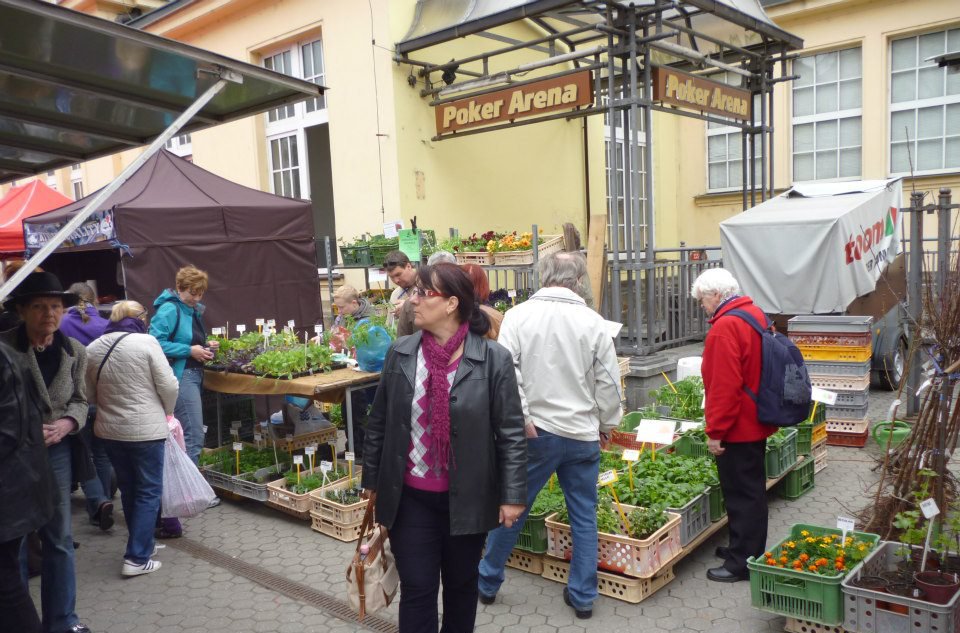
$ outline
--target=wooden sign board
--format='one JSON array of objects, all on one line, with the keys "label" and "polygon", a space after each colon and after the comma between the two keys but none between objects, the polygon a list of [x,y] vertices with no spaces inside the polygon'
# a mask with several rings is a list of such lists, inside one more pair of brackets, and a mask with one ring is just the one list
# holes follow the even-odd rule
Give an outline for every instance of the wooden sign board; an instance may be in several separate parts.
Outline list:
[{"label": "wooden sign board", "polygon": [[547,114],[553,112],[592,104],[594,99],[590,70],[504,89],[435,106],[436,127],[438,135],[448,134],[461,130]]},{"label": "wooden sign board", "polygon": [[750,91],[745,90],[662,66],[653,67],[653,99],[662,103],[675,105],[683,108],[746,121],[752,120],[752,106],[753,100]]}]

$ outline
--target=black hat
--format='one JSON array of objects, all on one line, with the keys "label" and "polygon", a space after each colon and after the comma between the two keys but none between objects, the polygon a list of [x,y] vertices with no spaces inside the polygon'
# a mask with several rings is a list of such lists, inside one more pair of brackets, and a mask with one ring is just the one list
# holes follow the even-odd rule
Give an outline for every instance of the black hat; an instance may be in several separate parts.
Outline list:
[{"label": "black hat", "polygon": [[64,291],[60,281],[52,272],[32,272],[13,291],[9,296],[5,305],[8,309],[35,297],[61,297],[65,307],[73,306],[80,300],[77,294]]}]

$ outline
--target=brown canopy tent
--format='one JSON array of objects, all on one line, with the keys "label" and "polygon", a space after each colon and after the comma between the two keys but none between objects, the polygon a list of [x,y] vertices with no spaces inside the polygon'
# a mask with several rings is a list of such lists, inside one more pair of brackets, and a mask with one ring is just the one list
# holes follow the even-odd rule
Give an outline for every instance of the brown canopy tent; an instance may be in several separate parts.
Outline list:
[{"label": "brown canopy tent", "polygon": [[[311,325],[321,316],[311,205],[306,201],[275,196],[230,182],[164,150],[152,157],[98,208],[46,261],[43,267],[58,274],[65,284],[96,278],[100,295],[126,296],[149,306],[164,288],[172,287],[177,269],[189,262],[210,273],[210,286],[205,298],[207,327],[241,323],[251,328],[256,317],[275,318],[281,325],[292,319],[299,326]],[[23,221],[27,252],[35,252],[87,204],[92,196]]]}]

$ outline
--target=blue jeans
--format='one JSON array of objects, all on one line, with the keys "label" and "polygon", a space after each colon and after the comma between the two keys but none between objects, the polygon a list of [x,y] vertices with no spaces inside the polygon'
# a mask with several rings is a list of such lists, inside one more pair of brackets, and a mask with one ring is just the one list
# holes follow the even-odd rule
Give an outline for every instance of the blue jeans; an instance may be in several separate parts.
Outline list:
[{"label": "blue jeans", "polygon": [[204,442],[202,406],[201,395],[203,376],[203,370],[198,368],[185,368],[179,383],[179,393],[175,408],[175,416],[180,422],[183,429],[186,452],[192,461],[197,464]]},{"label": "blue jeans", "polygon": [[87,439],[91,452],[96,472],[96,476],[85,482],[80,483],[85,496],[87,512],[91,520],[96,516],[102,503],[111,499],[111,483],[113,471],[112,466],[101,439],[94,435],[94,425],[95,407],[91,407],[91,414],[81,432]]},{"label": "blue jeans", "polygon": [[[76,594],[75,560],[72,533],[70,498],[72,482],[71,441],[80,441],[68,435],[59,443],[48,447],[48,459],[53,472],[59,498],[50,521],[37,531],[42,543],[41,582],[41,612],[44,633],[63,633],[80,622],[75,612]],[[25,584],[27,580],[27,559],[26,538],[20,551],[21,569]]]},{"label": "blue jeans", "polygon": [[574,440],[552,434],[538,428],[538,437],[527,439],[527,509],[511,528],[500,527],[488,533],[485,554],[479,566],[479,592],[486,596],[495,596],[504,580],[504,567],[536,496],[555,471],[564,495],[571,523],[573,550],[568,586],[570,601],[577,610],[590,609],[597,596],[597,550],[598,544],[596,514],[600,451],[599,443]]},{"label": "blue jeans", "polygon": [[121,492],[121,501],[129,534],[124,558],[141,565],[150,560],[154,546],[154,528],[160,511],[163,477],[165,440],[134,442],[103,440],[117,475],[118,485]]}]

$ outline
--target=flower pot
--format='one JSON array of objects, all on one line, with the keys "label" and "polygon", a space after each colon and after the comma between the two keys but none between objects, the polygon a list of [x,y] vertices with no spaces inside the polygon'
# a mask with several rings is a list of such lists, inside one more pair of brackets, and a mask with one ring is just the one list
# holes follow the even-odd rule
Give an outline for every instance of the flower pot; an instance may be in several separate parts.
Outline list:
[{"label": "flower pot", "polygon": [[850,580],[850,584],[856,587],[881,592],[885,592],[889,581],[879,576],[863,576],[858,578],[854,578]]},{"label": "flower pot", "polygon": [[[926,600],[926,594],[924,590],[916,586],[912,583],[894,583],[888,585],[886,590],[888,594],[919,600]],[[884,606],[889,611],[903,615],[909,614],[909,607],[905,605],[893,603],[885,603]]]},{"label": "flower pot", "polygon": [[948,574],[936,571],[915,572],[914,577],[917,586],[926,593],[926,600],[936,604],[947,604],[960,588],[960,576],[953,574]]},{"label": "flower pot", "polygon": [[913,571],[890,570],[888,571],[879,572],[878,576],[886,581],[888,585],[895,584],[913,584]]}]

